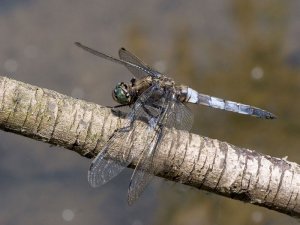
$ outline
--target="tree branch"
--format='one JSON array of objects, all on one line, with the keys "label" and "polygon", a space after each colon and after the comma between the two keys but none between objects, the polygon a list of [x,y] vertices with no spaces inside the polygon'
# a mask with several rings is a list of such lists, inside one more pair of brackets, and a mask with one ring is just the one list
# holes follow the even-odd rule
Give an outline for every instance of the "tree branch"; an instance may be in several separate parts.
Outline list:
[{"label": "tree branch", "polygon": [[[237,147],[227,143],[174,129],[167,132],[162,146],[158,149],[156,165],[160,169],[157,175],[167,179],[180,182],[187,185],[202,189],[235,199],[258,205],[296,217],[300,217],[300,166],[293,162],[261,154],[251,150]],[[63,147],[76,152],[85,157],[92,158],[100,151],[112,133],[124,123],[124,114],[117,112],[113,113],[110,109],[91,103],[69,97],[56,92],[27,84],[4,77],[0,77],[0,128],[4,130]],[[143,133],[146,129],[141,129],[134,135],[133,148],[130,154],[140,155],[139,143],[143,143]],[[117,160],[123,153],[115,151],[110,154]],[[134,161],[130,166],[134,167],[138,161]]]}]

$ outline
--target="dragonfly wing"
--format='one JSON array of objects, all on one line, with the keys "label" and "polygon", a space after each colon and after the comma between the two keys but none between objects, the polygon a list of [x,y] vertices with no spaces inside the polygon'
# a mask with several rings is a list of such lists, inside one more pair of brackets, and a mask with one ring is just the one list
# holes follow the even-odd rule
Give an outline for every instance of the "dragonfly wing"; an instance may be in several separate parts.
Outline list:
[{"label": "dragonfly wing", "polygon": [[128,157],[128,158],[123,157],[116,161],[110,156],[111,151],[118,151],[122,152],[123,156],[128,155],[131,145],[132,135],[131,131],[127,132],[115,131],[115,132],[105,146],[101,151],[96,157],[91,164],[88,173],[88,181],[92,187],[97,187],[103,185],[116,176],[126,167],[129,165],[133,158]]},{"label": "dragonfly wing", "polygon": [[[147,140],[151,140],[144,147],[143,152],[137,164],[131,179],[128,192],[128,203],[131,205],[136,201],[160,168],[154,164],[156,157],[157,150],[160,146],[166,133],[166,127],[171,128],[171,127],[180,128],[190,129],[193,118],[189,109],[180,102],[173,98],[173,94],[171,91],[160,98],[159,102],[156,102],[151,105],[148,105],[148,109],[152,107],[152,111],[155,109],[161,109],[155,112],[159,114],[155,122],[149,121],[150,126],[149,126],[152,132],[148,132]],[[184,122],[187,122],[187,125],[183,125]],[[179,119],[184,119],[180,123]]]},{"label": "dragonfly wing", "polygon": [[[139,97],[133,106],[132,110],[127,116],[127,122],[124,127],[115,131],[106,144],[100,152],[92,162],[90,168],[88,172],[88,180],[91,186],[95,187],[100,186],[106,183],[117,175],[126,167],[132,162],[133,158],[132,154],[130,152],[132,145],[133,134],[134,134],[136,130],[140,128],[141,123],[137,123],[136,120],[144,116],[143,105],[151,96],[153,92],[157,87],[157,85],[152,85]],[[111,153],[117,151],[123,155],[116,160],[111,157]]]},{"label": "dragonfly wing", "polygon": [[163,131],[157,131],[153,130],[152,132],[148,133],[148,135],[147,139],[151,139],[151,142],[144,146],[143,152],[133,173],[132,176],[129,186],[128,193],[128,204],[131,205],[137,200],[148,185],[150,182],[154,177],[155,172],[156,168],[154,165],[155,154],[157,146],[160,145],[161,139],[162,139],[164,134]]},{"label": "dragonfly wing", "polygon": [[105,59],[125,66],[128,68],[131,68],[131,70],[139,70],[145,74],[147,74],[151,76],[156,76],[155,71],[150,70],[146,67],[122,60],[123,59],[118,59],[109,55],[106,54],[93,49],[86,46],[78,42],[75,42],[75,45],[90,53]]},{"label": "dragonfly wing", "polygon": [[190,131],[192,127],[194,118],[193,115],[192,111],[185,105],[183,103],[176,99],[172,99],[170,103],[169,109],[165,119],[166,121],[165,123],[166,127],[171,128],[173,127],[179,130],[183,130]]},{"label": "dragonfly wing", "polygon": [[[131,63],[139,66],[146,69],[147,71],[151,71],[151,75],[156,77],[161,75],[159,72],[150,67],[141,60],[136,56],[135,55],[124,48],[120,48],[119,53],[119,55],[120,59]],[[145,72],[139,69],[125,65],[130,72],[137,78],[142,78],[149,75],[149,73],[145,73]]]}]

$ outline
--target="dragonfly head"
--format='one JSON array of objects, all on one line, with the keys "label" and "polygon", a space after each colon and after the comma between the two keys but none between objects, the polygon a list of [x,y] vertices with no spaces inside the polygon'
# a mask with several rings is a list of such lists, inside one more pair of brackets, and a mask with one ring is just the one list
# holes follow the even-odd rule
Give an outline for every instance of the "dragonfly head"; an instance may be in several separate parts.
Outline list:
[{"label": "dragonfly head", "polygon": [[112,94],[113,99],[117,102],[122,105],[126,105],[131,103],[132,99],[130,94],[128,85],[122,82],[120,84],[119,82],[113,91]]}]

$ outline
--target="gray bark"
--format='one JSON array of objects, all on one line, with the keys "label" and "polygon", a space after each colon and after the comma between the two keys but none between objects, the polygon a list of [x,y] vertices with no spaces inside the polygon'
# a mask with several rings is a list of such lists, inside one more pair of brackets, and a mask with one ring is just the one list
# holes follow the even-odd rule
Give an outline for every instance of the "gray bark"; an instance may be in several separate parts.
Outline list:
[{"label": "gray bark", "polygon": [[[158,149],[157,158],[155,165],[160,169],[157,175],[167,179],[180,182],[187,185],[202,189],[235,199],[258,205],[296,217],[300,217],[300,166],[296,163],[262,154],[245,148],[240,148],[224,142],[177,130],[170,130],[166,135],[162,146]],[[0,77],[0,128],[4,130],[63,147],[76,152],[81,155],[90,158],[94,157],[102,148],[112,133],[124,123],[124,115],[118,112],[112,113],[111,109],[91,103],[69,97],[56,92],[27,84],[4,77]],[[132,145],[137,146],[143,141],[143,130],[138,130]],[[139,155],[141,150],[138,147],[132,149],[131,154]],[[116,160],[123,155],[116,151],[111,154]],[[138,161],[134,161],[130,166],[134,167]]]}]

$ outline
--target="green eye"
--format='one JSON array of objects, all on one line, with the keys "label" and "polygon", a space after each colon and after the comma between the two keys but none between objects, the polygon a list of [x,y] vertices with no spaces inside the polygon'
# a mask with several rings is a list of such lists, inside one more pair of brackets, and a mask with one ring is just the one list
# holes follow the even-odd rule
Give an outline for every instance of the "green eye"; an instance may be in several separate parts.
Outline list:
[{"label": "green eye", "polygon": [[119,83],[113,91],[113,99],[119,103],[123,105],[128,104],[129,104],[131,99],[127,89],[125,85],[121,83],[120,85]]}]

